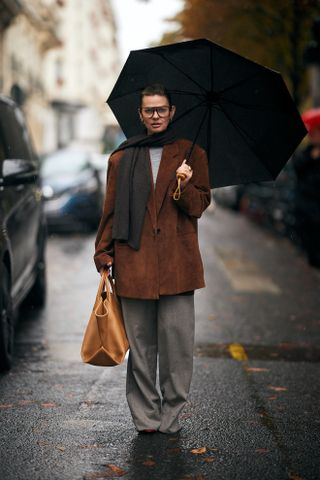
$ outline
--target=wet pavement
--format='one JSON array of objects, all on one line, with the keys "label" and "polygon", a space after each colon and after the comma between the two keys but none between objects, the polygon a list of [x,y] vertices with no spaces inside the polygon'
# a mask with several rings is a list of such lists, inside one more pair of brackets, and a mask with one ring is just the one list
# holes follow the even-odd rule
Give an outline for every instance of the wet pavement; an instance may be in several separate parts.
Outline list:
[{"label": "wet pavement", "polygon": [[0,375],[0,479],[5,480],[123,478],[137,480],[201,480],[205,479],[278,480],[315,480],[320,478],[320,437],[319,390],[320,272],[310,267],[301,253],[287,239],[276,237],[233,212],[219,208],[214,212],[207,212],[200,223],[200,241],[205,267],[207,287],[196,292],[196,338],[193,381],[189,400],[181,418],[182,430],[180,435],[138,435],[135,431],[125,397],[126,363],[112,369],[81,364],[79,353],[83,334],[99,281],[92,260],[94,235],[51,236],[47,250],[49,289],[48,302],[44,311],[23,310],[15,344],[16,355],[14,367],[10,372]]}]

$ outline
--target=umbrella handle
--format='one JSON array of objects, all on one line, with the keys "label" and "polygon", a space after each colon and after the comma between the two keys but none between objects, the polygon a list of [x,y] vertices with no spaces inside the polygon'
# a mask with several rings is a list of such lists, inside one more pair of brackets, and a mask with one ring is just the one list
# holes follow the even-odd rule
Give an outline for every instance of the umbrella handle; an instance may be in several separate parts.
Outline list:
[{"label": "umbrella handle", "polygon": [[178,185],[176,189],[173,194],[173,199],[176,201],[180,199],[181,195],[181,180],[183,181],[186,177],[186,175],[182,173],[180,173],[176,175],[177,180],[178,184]]}]

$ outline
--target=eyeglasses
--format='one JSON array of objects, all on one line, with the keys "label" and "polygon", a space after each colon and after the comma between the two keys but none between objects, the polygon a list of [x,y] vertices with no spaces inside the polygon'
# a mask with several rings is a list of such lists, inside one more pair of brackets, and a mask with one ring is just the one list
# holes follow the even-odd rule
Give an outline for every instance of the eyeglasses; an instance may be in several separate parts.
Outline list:
[{"label": "eyeglasses", "polygon": [[163,106],[159,107],[143,107],[141,110],[144,115],[149,118],[152,118],[155,112],[157,112],[158,116],[161,117],[166,117],[169,115],[170,107],[168,106]]}]

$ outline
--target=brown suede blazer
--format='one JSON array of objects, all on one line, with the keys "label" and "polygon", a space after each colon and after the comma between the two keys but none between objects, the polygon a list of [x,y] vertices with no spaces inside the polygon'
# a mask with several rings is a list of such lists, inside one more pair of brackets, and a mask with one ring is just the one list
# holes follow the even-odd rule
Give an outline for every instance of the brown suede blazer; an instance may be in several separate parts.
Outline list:
[{"label": "brown suede blazer", "polygon": [[119,296],[144,299],[158,299],[160,295],[173,295],[200,288],[205,286],[202,261],[199,249],[197,231],[197,220],[210,203],[211,197],[209,181],[207,156],[204,150],[196,145],[188,162],[193,170],[193,176],[183,190],[178,201],[173,200],[172,194],[176,187],[176,171],[186,157],[192,142],[182,139],[164,146],[155,188],[151,173],[152,185],[142,232],[140,248],[137,252],[124,243],[112,240],[112,226],[115,196],[116,178],[122,151],[117,152],[110,157],[107,176],[107,187],[103,212],[96,238],[94,260],[98,271],[108,263],[113,262],[113,271]]}]

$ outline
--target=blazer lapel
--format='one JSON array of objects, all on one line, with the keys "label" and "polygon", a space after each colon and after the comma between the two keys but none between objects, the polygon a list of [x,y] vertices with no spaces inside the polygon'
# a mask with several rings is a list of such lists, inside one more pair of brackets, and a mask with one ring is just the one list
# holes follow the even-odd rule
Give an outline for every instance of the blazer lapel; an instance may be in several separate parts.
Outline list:
[{"label": "blazer lapel", "polygon": [[170,185],[175,181],[176,177],[176,170],[180,165],[179,151],[178,147],[176,143],[171,143],[173,144],[168,144],[163,147],[163,151],[155,186],[156,214],[158,215],[164,200],[165,195]]}]

